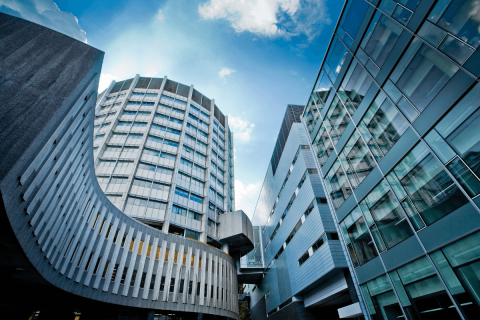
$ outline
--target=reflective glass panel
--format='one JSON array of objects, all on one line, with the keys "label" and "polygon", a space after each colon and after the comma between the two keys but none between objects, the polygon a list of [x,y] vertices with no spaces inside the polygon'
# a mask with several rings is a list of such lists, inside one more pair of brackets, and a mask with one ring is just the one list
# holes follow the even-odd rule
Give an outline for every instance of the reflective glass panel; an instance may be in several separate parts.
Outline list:
[{"label": "reflective glass panel", "polygon": [[426,45],[423,45],[395,84],[414,105],[418,110],[423,111],[430,102],[453,76],[457,72],[458,67]]},{"label": "reflective glass panel", "polygon": [[[390,190],[387,183],[383,180],[376,188],[374,188],[362,203],[361,209],[369,212],[373,218],[384,243],[388,249],[392,247],[413,235],[413,233],[399,204]],[[377,245],[381,246],[382,245],[379,241]]]},{"label": "reflective glass panel", "polygon": [[371,139],[367,141],[367,144],[374,149],[378,148],[385,155],[399,139],[404,132],[408,129],[408,123],[399,111],[383,93],[380,93],[375,100],[370,106],[363,119],[363,122],[371,135]]},{"label": "reflective glass panel", "polygon": [[371,23],[376,25],[372,26],[373,31],[366,34],[365,44],[361,45],[367,55],[380,67],[381,67],[390,53],[398,38],[403,29],[390,18],[382,14],[376,22],[375,18]]},{"label": "reflective glass panel", "polygon": [[432,155],[423,143],[419,143],[394,169],[394,171],[408,195],[416,209],[420,214],[427,225],[429,225],[466,204],[468,200],[453,181],[443,169],[438,161]]}]

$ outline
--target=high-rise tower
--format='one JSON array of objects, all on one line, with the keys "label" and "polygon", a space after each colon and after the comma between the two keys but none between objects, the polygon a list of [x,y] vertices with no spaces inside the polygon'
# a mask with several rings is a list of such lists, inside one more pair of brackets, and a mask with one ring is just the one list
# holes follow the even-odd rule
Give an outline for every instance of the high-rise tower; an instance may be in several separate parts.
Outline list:
[{"label": "high-rise tower", "polygon": [[480,24],[477,1],[385,0],[379,1],[347,0],[314,85],[303,117],[317,161],[319,171],[327,187],[329,202],[335,212],[335,218],[342,231],[342,238],[368,310],[365,316],[375,319],[477,319],[480,311],[480,156],[480,84],[478,80],[480,73]]},{"label": "high-rise tower", "polygon": [[228,127],[228,119],[215,104],[214,100],[208,98],[190,86],[175,82],[166,78],[148,78],[136,76],[132,79],[113,83],[101,95],[97,101],[94,129],[94,156],[97,179],[106,195],[120,210],[137,219],[166,233],[172,233],[219,246],[217,234],[218,215],[234,210],[233,149],[232,135]]}]

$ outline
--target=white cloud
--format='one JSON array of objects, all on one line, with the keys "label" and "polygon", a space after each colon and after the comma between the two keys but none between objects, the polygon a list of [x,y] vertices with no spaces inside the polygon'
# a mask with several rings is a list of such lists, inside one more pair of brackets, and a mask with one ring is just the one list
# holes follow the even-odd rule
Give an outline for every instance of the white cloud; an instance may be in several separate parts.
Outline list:
[{"label": "white cloud", "polygon": [[288,38],[292,36],[304,35],[311,41],[320,34],[323,24],[329,24],[331,21],[328,16],[325,0],[245,0],[241,1],[235,0],[212,0],[199,6],[198,10],[200,15],[205,19],[225,19],[230,22],[231,26],[239,33],[246,31],[263,36],[270,37],[284,36]]},{"label": "white cloud", "polygon": [[157,19],[161,20],[163,23],[164,19],[164,16],[161,9],[160,9],[157,16]]},{"label": "white cloud", "polygon": [[70,12],[61,11],[57,5],[51,0],[0,0],[0,12],[2,12],[22,18],[49,28],[67,35],[83,42],[87,43],[86,33],[80,27],[78,23],[78,19]]},{"label": "white cloud", "polygon": [[251,138],[250,134],[255,126],[254,124],[244,120],[239,117],[229,116],[228,117],[228,124],[230,128],[234,133],[234,137],[235,137],[243,141],[249,141]]},{"label": "white cloud", "polygon": [[246,184],[243,183],[239,180],[235,180],[235,209],[239,210],[243,210],[251,219],[253,215],[255,208],[256,202],[258,198],[258,194],[260,190],[261,185],[261,181],[257,182],[258,183]]},{"label": "white cloud", "polygon": [[227,75],[231,75],[229,74],[233,73],[237,71],[229,68],[222,68],[219,73],[220,77],[222,77],[222,78]]},{"label": "white cloud", "polygon": [[123,80],[120,78],[110,74],[101,73],[99,84],[98,93],[100,93],[110,85],[113,80],[118,81]]}]

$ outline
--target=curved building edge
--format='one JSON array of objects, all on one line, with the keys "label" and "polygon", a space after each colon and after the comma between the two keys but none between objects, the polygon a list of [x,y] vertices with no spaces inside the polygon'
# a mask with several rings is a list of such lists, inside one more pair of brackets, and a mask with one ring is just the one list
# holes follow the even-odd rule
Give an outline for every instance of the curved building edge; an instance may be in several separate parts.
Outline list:
[{"label": "curved building edge", "polygon": [[237,283],[235,262],[230,256],[208,245],[160,232],[129,217],[115,207],[102,192],[95,176],[93,154],[93,117],[103,53],[85,44],[43,27],[5,14],[0,14],[1,38],[2,46],[10,49],[4,51],[1,58],[4,72],[0,81],[0,88],[4,94],[0,106],[5,126],[0,131],[2,159],[0,159],[0,188],[4,213],[23,252],[15,253],[26,257],[43,279],[56,287],[79,296],[116,305],[150,309],[202,313],[234,318],[238,318]]}]

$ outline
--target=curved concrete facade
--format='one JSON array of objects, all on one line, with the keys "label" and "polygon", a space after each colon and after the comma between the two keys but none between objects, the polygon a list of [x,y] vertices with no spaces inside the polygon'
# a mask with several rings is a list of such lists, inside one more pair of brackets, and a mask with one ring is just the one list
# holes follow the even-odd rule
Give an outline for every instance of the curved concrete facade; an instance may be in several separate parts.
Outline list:
[{"label": "curved concrete facade", "polygon": [[0,130],[0,168],[1,214],[6,216],[18,244],[23,252],[15,252],[17,256],[27,259],[42,278],[55,287],[75,295],[111,304],[147,309],[202,313],[233,318],[238,318],[236,264],[228,254],[206,244],[165,233],[134,220],[115,207],[102,192],[95,175],[93,149],[93,126],[98,83],[103,53],[71,38],[23,20],[0,13],[0,46],[5,49],[0,54],[2,74],[0,81],[0,114],[4,125]]},{"label": "curved concrete facade", "polygon": [[234,209],[234,197],[233,140],[228,125],[228,119],[216,105],[214,99],[210,99],[195,89],[167,78],[153,78],[136,75],[134,78],[112,83],[97,100],[94,124],[94,157],[96,174],[102,189],[117,207],[131,217],[163,231],[194,239],[220,247],[218,234],[219,216]]}]

